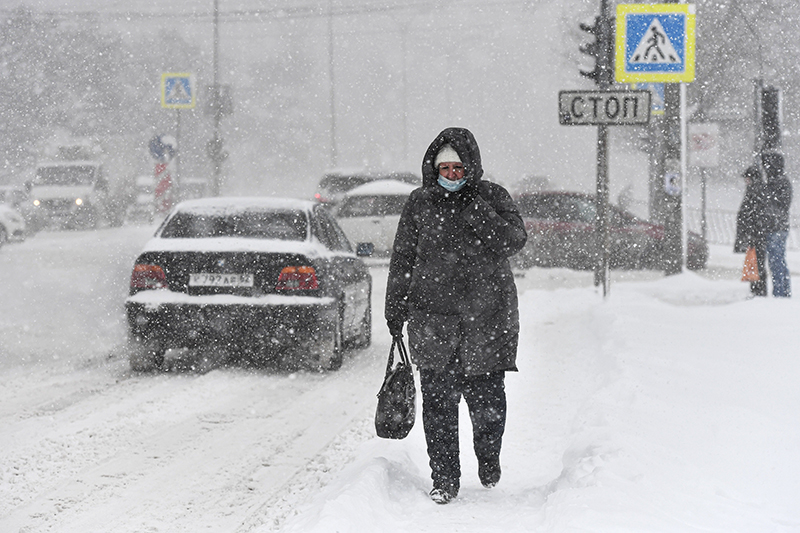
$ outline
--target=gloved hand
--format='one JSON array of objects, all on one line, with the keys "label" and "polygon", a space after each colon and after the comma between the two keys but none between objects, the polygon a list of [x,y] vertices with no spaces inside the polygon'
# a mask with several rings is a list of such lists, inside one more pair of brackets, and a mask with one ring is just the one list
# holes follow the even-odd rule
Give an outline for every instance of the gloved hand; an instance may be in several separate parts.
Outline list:
[{"label": "gloved hand", "polygon": [[478,181],[472,180],[466,183],[460,192],[463,199],[465,205],[469,205],[478,196],[479,192]]},{"label": "gloved hand", "polygon": [[404,322],[402,321],[397,321],[391,320],[393,321],[387,321],[388,328],[393,338],[397,338],[398,337],[402,338],[403,334],[403,330]]},{"label": "gloved hand", "polygon": [[479,195],[478,186],[476,182],[471,181],[466,183],[462,189],[452,194],[454,195],[454,202],[455,200],[457,210],[462,211],[468,207],[475,199]]}]

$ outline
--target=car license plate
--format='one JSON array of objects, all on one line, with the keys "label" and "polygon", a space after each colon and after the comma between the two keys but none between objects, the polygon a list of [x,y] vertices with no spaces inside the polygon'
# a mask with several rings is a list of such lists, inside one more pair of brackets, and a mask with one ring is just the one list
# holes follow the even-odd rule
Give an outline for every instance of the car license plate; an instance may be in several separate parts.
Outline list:
[{"label": "car license plate", "polygon": [[206,273],[192,273],[189,278],[189,286],[220,287],[252,287],[254,283],[252,274],[228,274]]}]

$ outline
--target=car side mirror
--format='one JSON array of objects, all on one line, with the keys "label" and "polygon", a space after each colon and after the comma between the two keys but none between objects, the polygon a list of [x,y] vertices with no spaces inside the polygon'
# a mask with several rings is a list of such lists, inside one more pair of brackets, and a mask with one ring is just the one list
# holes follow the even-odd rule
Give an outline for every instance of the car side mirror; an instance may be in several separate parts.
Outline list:
[{"label": "car side mirror", "polygon": [[356,255],[360,257],[369,257],[373,255],[374,249],[374,244],[370,242],[363,242],[357,243],[356,250]]}]

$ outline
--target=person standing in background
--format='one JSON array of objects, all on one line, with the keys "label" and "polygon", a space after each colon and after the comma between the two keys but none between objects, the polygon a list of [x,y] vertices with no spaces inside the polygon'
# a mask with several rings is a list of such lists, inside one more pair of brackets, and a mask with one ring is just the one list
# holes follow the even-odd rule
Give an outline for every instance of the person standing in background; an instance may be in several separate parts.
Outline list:
[{"label": "person standing in background", "polygon": [[746,169],[743,175],[746,186],[745,194],[737,214],[736,225],[736,236],[734,247],[734,253],[745,253],[750,248],[755,248],[759,280],[750,282],[751,295],[767,297],[767,274],[766,263],[767,249],[765,211],[766,209],[765,186],[761,178],[759,170],[755,165]]},{"label": "person standing in background", "polygon": [[783,155],[775,153],[762,154],[762,163],[766,177],[765,194],[766,242],[766,248],[769,267],[772,277],[772,293],[774,297],[791,297],[791,280],[786,261],[786,244],[790,227],[789,215],[793,192],[791,184],[785,173],[785,163]]}]

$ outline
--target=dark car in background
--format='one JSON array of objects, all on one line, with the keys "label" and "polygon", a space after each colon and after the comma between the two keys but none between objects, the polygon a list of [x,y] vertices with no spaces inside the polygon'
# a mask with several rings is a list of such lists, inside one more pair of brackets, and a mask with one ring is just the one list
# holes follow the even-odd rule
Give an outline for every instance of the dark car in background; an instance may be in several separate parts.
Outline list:
[{"label": "dark car in background", "polygon": [[166,350],[217,346],[254,362],[274,362],[288,366],[333,371],[341,366],[344,348],[368,346],[371,340],[371,275],[365,263],[354,253],[346,236],[324,206],[303,200],[270,198],[208,198],[182,202],[173,209],[134,263],[126,306],[129,329],[130,362],[133,370],[147,370],[163,365]]},{"label": "dark car in background", "polygon": [[352,171],[344,170],[327,172],[321,179],[313,198],[318,202],[333,206],[338,204],[347,192],[359,186],[378,180],[396,180],[418,186],[422,183],[421,177],[409,172],[381,172],[356,170]]},{"label": "dark car in background", "polygon": [[[595,236],[596,199],[594,195],[575,192],[546,191],[520,194],[515,199],[525,223],[529,238],[524,249],[511,260],[520,268],[529,268],[534,266],[567,268],[587,270],[594,268],[598,251]],[[664,227],[641,219],[621,208],[609,205],[609,260],[611,269],[662,269],[666,267]],[[701,236],[689,231],[687,246],[687,268],[694,270],[705,268],[708,256],[708,245]]]}]

